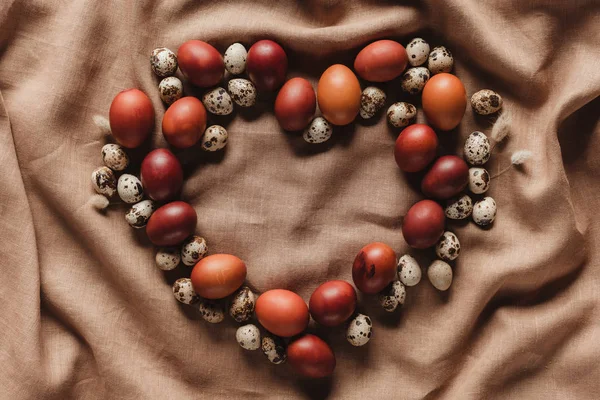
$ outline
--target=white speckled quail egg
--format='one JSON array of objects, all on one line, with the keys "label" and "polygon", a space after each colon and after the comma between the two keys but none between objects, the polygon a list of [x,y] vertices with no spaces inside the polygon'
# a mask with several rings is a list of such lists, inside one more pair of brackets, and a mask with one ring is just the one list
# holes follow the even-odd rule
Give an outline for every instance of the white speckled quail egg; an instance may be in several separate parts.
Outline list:
[{"label": "white speckled quail egg", "polygon": [[255,87],[253,83],[246,79],[239,78],[235,79],[231,79],[228,83],[228,91],[233,101],[238,105],[245,108],[250,107],[255,105],[257,96],[257,92]]},{"label": "white speckled quail egg", "polygon": [[478,225],[483,227],[492,224],[496,218],[497,208],[496,202],[493,198],[488,196],[479,201],[474,204],[472,216],[474,222]]},{"label": "white speckled quail egg", "polygon": [[483,89],[473,94],[471,98],[471,105],[474,111],[478,114],[483,115],[487,115],[492,114],[498,111],[502,108],[503,102],[502,97],[497,93],[491,90],[487,89]]},{"label": "white speckled quail egg", "polygon": [[409,103],[403,102],[398,102],[393,104],[388,108],[387,113],[387,118],[389,123],[393,126],[397,128],[405,127],[415,122],[417,113],[417,110],[415,106]]},{"label": "white speckled quail egg", "polygon": [[158,249],[155,257],[155,261],[158,268],[164,271],[174,270],[179,264],[181,259],[180,249],[176,247],[163,247]]},{"label": "white speckled quail egg", "polygon": [[368,316],[359,313],[351,320],[348,326],[346,334],[347,339],[350,344],[357,347],[362,346],[369,342],[372,335],[372,324],[371,320]]},{"label": "white speckled quail egg", "polygon": [[165,104],[170,105],[182,97],[183,93],[183,85],[180,79],[173,76],[162,79],[158,86],[160,98]]},{"label": "white speckled quail egg", "polygon": [[477,166],[485,164],[489,159],[491,155],[490,149],[491,149],[489,140],[485,134],[479,131],[475,131],[468,136],[464,146],[464,156],[467,162],[472,165]]},{"label": "white speckled quail egg", "polygon": [[368,119],[373,117],[378,111],[382,109],[385,104],[386,99],[386,95],[384,91],[377,87],[373,86],[369,86],[363,90],[361,97],[360,116],[364,119]]},{"label": "white speckled quail egg", "polygon": [[280,337],[271,334],[267,334],[262,338],[261,343],[261,349],[270,362],[274,364],[280,364],[285,362],[287,358],[287,354],[285,341]]},{"label": "white speckled quail egg", "polygon": [[312,144],[316,144],[325,142],[331,138],[333,130],[331,125],[325,118],[321,117],[315,117],[312,121],[307,129],[303,132],[303,139],[307,142]]},{"label": "white speckled quail egg", "polygon": [[422,65],[427,61],[430,51],[430,47],[428,43],[424,39],[420,38],[415,38],[410,41],[406,47],[406,52],[407,50],[409,64],[412,66],[418,66]]},{"label": "white speckled quail egg", "polygon": [[424,67],[416,67],[410,68],[402,75],[401,84],[402,90],[406,92],[414,95],[420,93],[423,89],[430,78],[431,75],[429,70]]},{"label": "white speckled quail egg", "polygon": [[208,251],[207,243],[205,239],[199,236],[193,235],[188,238],[183,244],[181,250],[181,259],[186,266],[193,266],[200,260],[205,257]]},{"label": "white speckled quail egg", "polygon": [[448,262],[455,260],[459,256],[461,247],[458,238],[453,232],[445,231],[436,246],[436,255],[441,259]]},{"label": "white speckled quail egg", "polygon": [[151,67],[153,71],[156,75],[160,77],[164,77],[174,75],[177,69],[178,65],[177,58],[174,52],[167,48],[161,47],[153,50],[150,59]]},{"label": "white speckled quail egg", "polygon": [[217,87],[207,92],[202,98],[202,102],[208,111],[213,114],[218,115],[228,115],[232,113],[233,109],[233,104],[230,96],[225,89],[221,87]]},{"label": "white speckled quail egg", "polygon": [[246,67],[247,51],[244,46],[240,43],[234,43],[228,47],[224,54],[224,61],[225,67],[227,71],[234,75],[238,75],[244,72]]},{"label": "white speckled quail egg", "polygon": [[449,199],[446,205],[445,212],[446,217],[450,219],[457,220],[461,220],[466,218],[470,216],[473,210],[473,203],[471,197],[465,194]]},{"label": "white speckled quail egg", "polygon": [[238,328],[236,332],[236,339],[239,345],[244,349],[253,351],[258,349],[261,347],[261,343],[260,332],[257,326],[252,324],[248,324]]},{"label": "white speckled quail egg", "polygon": [[187,278],[179,278],[173,285],[173,293],[176,299],[180,302],[184,304],[191,304],[197,302],[200,298],[196,293],[193,288],[191,279]]},{"label": "white speckled quail egg", "polygon": [[93,171],[91,177],[94,188],[97,193],[104,195],[109,198],[113,196],[117,190],[117,182],[114,174],[112,170],[105,166],[101,166],[103,167],[99,167]]},{"label": "white speckled quail egg", "polygon": [[395,281],[386,287],[379,295],[379,301],[383,309],[388,312],[392,312],[396,310],[399,305],[403,305],[405,301],[406,293],[406,289],[404,285],[399,281]]},{"label": "white speckled quail egg", "polygon": [[214,152],[223,149],[227,144],[228,138],[228,134],[227,130],[223,127],[219,125],[212,125],[206,129],[201,139],[201,148],[206,151]]},{"label": "white speckled quail egg", "polygon": [[155,203],[151,200],[142,200],[131,207],[126,214],[125,218],[129,225],[134,228],[143,228],[147,223],[152,214],[155,210]]},{"label": "white speckled quail egg", "polygon": [[399,260],[397,266],[397,271],[399,280],[406,286],[411,287],[417,285],[420,281],[422,276],[422,272],[420,267],[418,263],[412,256],[408,255],[403,255]]},{"label": "white speckled quail egg", "polygon": [[229,308],[229,313],[234,320],[238,322],[243,322],[249,320],[252,316],[255,307],[256,297],[249,287],[243,286],[235,292],[231,300]]},{"label": "white speckled quail egg", "polygon": [[129,164],[129,158],[123,147],[117,144],[107,144],[103,146],[101,153],[105,165],[114,171],[121,171],[125,169]]},{"label": "white speckled quail egg", "polygon": [[445,72],[446,74],[452,70],[454,61],[451,53],[446,47],[442,46],[437,46],[439,47],[434,47],[429,56],[428,61],[428,68],[432,75]]},{"label": "white speckled quail egg", "polygon": [[142,199],[144,194],[142,185],[140,180],[136,176],[129,174],[124,174],[119,177],[117,186],[117,190],[120,198],[126,203],[130,204],[138,202]]},{"label": "white speckled quail egg", "polygon": [[472,193],[477,194],[482,194],[486,192],[489,188],[491,179],[489,174],[487,170],[483,168],[474,168],[469,168],[469,189]]},{"label": "white speckled quail egg", "polygon": [[219,323],[223,321],[225,317],[225,308],[223,302],[218,300],[202,299],[199,304],[199,310],[203,319],[210,323]]},{"label": "white speckled quail egg", "polygon": [[453,277],[453,273],[452,269],[450,265],[444,261],[440,260],[435,260],[429,267],[427,271],[428,277],[433,286],[440,291],[444,291],[448,289],[451,285]]}]

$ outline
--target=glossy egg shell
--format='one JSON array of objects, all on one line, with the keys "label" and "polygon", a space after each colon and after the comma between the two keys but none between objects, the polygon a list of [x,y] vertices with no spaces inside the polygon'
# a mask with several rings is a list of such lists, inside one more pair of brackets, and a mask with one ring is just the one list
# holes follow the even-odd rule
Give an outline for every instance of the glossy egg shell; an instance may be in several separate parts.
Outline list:
[{"label": "glossy egg shell", "polygon": [[376,242],[367,245],[363,247],[356,257],[352,269],[352,275],[354,283],[361,292],[368,294],[374,294],[379,292],[385,288],[396,276],[396,254],[387,244]]},{"label": "glossy egg shell", "polygon": [[112,101],[109,112],[109,118],[112,135],[119,144],[127,148],[135,148],[141,145],[148,137],[151,133],[154,127],[154,121],[155,115],[152,103],[146,94],[137,89],[129,89],[119,93]]},{"label": "glossy egg shell", "polygon": [[206,127],[207,117],[206,109],[200,100],[194,97],[188,96],[180,99],[173,103],[165,112],[162,123],[162,128],[163,134],[168,143],[173,146],[179,148],[187,148],[192,146],[197,143],[202,136]]},{"label": "glossy egg shell", "polygon": [[292,131],[296,131],[304,129],[311,121],[316,109],[316,96],[313,88],[310,82],[302,78],[293,78],[285,83],[279,92],[276,98],[274,108],[276,117],[281,127],[285,130]]},{"label": "glossy egg shell", "polygon": [[177,56],[179,67],[182,72],[192,84],[201,87],[208,87],[216,85],[220,82],[223,77],[225,69],[223,58],[219,52],[211,45],[205,42],[198,40],[189,40],[181,45],[178,50]]},{"label": "glossy egg shell", "polygon": [[305,334],[290,343],[287,349],[288,360],[294,370],[299,374],[305,377],[312,378],[323,378],[332,375],[336,365],[336,358],[330,346],[317,336],[310,334]]},{"label": "glossy egg shell", "polygon": [[260,40],[250,47],[248,53],[246,63],[246,69],[250,79],[259,91],[273,91],[279,88],[285,80],[288,64],[287,56],[283,48],[275,42],[270,40]]},{"label": "glossy egg shell", "polygon": [[194,267],[192,271],[191,278],[195,292],[201,297],[209,299],[218,299],[223,298],[233,293],[243,284],[246,277],[247,271],[245,263],[236,256],[227,254],[214,254],[206,257],[199,261]]},{"label": "glossy egg shell", "polygon": [[466,109],[467,101],[465,88],[459,78],[454,75],[447,73],[440,73],[432,77],[426,84],[422,93],[422,106],[428,122],[435,127],[445,131],[453,129],[458,126],[462,119]]},{"label": "glossy egg shell", "polygon": [[141,180],[146,194],[152,199],[158,201],[165,201],[173,199],[179,192],[183,183],[183,171],[179,161],[172,152],[166,149],[155,149],[149,153],[142,162],[141,167]]},{"label": "glossy egg shell", "polygon": [[324,117],[331,123],[335,125],[346,125],[352,122],[359,112],[362,92],[358,80],[352,71],[344,65],[337,64],[330,67],[324,72],[320,78],[317,89],[317,98],[320,109]]},{"label": "glossy egg shell", "polygon": [[404,218],[402,226],[402,232],[406,242],[413,248],[424,249],[435,245],[444,232],[445,220],[444,210],[439,204],[431,200],[423,200],[416,203],[409,209]]},{"label": "glossy egg shell", "polygon": [[339,280],[333,280],[324,283],[315,289],[309,301],[309,310],[312,316],[319,324],[330,327],[336,326],[341,324],[351,317],[354,312],[356,307],[357,297],[355,289],[348,282]]},{"label": "glossy egg shell", "polygon": [[360,77],[368,81],[375,82],[386,82],[394,79],[400,75],[406,67],[408,62],[408,56],[406,50],[400,43],[389,40],[379,40],[368,45],[359,52],[354,63],[354,69]]},{"label": "glossy egg shell", "polygon": [[309,313],[307,305],[301,297],[295,293],[284,289],[274,289],[264,293],[257,299],[255,309],[256,317],[263,327],[274,334],[283,337],[290,337],[299,334],[307,327],[309,319]]},{"label": "glossy egg shell", "polygon": [[421,186],[422,192],[428,197],[432,197],[438,199],[447,199],[456,195],[465,189],[469,181],[469,168],[463,159],[452,155],[441,157],[437,160],[423,178]]},{"label": "glossy egg shell", "polygon": [[148,222],[146,228],[146,232],[151,242],[158,246],[173,246],[180,243],[193,233],[196,227],[197,219],[197,215],[193,207],[187,203],[182,201],[174,201],[159,208],[153,213]]},{"label": "glossy egg shell", "polygon": [[396,141],[394,154],[396,162],[401,170],[405,172],[417,172],[422,170],[435,158],[438,145],[438,139],[436,133],[429,126],[422,124],[415,124],[406,128],[401,132]]}]

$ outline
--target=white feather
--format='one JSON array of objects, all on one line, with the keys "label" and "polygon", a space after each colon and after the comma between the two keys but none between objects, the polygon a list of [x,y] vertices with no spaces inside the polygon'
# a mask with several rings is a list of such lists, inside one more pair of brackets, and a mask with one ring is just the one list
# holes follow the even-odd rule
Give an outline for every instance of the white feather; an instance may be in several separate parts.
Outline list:
[{"label": "white feather", "polygon": [[511,110],[505,107],[492,128],[491,138],[495,143],[499,143],[507,137],[510,131],[510,127],[512,122],[512,115]]},{"label": "white feather", "polygon": [[95,125],[99,127],[103,133],[110,134],[111,132],[110,124],[109,120],[105,117],[101,115],[95,115],[92,117],[95,124]]},{"label": "white feather", "polygon": [[90,197],[90,202],[94,208],[99,209],[97,210],[102,210],[106,209],[109,205],[109,199],[108,199],[104,196],[99,194],[95,194]]},{"label": "white feather", "polygon": [[514,152],[511,157],[511,161],[513,165],[520,165],[526,162],[532,156],[532,152],[528,150],[520,150]]}]

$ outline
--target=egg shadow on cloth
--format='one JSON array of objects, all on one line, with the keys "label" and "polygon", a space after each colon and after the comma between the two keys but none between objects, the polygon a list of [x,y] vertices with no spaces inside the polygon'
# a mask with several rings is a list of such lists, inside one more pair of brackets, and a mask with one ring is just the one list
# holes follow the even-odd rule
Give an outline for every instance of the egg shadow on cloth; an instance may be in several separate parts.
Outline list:
[{"label": "egg shadow on cloth", "polygon": [[317,379],[299,378],[294,380],[294,385],[298,390],[298,392],[302,393],[306,398],[311,399],[326,399],[330,396],[333,384],[335,373],[334,371],[334,375],[330,377]]},{"label": "egg shadow on cloth", "polygon": [[600,96],[593,100],[567,117],[559,126],[557,135],[561,150],[563,161],[566,164],[571,164],[575,162],[588,151],[589,147],[588,145],[594,133],[594,128],[598,123],[600,119]]}]

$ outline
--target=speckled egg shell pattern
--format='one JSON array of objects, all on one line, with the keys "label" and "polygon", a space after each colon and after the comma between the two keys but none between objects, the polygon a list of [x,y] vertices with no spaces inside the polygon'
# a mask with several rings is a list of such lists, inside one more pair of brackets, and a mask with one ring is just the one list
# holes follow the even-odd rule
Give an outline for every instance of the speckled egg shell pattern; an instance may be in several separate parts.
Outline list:
[{"label": "speckled egg shell pattern", "polygon": [[245,349],[253,351],[259,349],[261,346],[260,332],[257,326],[250,324],[239,327],[236,332],[236,339],[240,346]]},{"label": "speckled egg shell pattern", "polygon": [[448,262],[455,260],[459,256],[461,247],[460,243],[457,236],[453,232],[445,231],[442,236],[436,245],[436,255],[441,259]]},{"label": "speckled egg shell pattern", "polygon": [[467,162],[472,165],[477,166],[485,164],[489,159],[491,154],[490,151],[490,143],[487,137],[483,132],[475,131],[468,136],[464,146],[464,157]]},{"label": "speckled egg shell pattern", "polygon": [[167,48],[162,48],[158,48],[153,50],[150,58],[151,67],[153,71],[156,75],[160,77],[164,77],[172,75],[176,72],[178,65],[176,54]]},{"label": "speckled egg shell pattern", "polygon": [[268,334],[262,338],[261,343],[261,349],[269,361],[274,364],[281,364],[285,362],[287,358],[287,350],[285,342],[281,337],[276,336]]},{"label": "speckled egg shell pattern", "polygon": [[205,257],[208,251],[207,243],[205,239],[199,236],[194,235],[188,238],[183,244],[181,250],[181,259],[186,266],[193,266],[200,260]]},{"label": "speckled egg shell pattern", "polygon": [[162,100],[165,104],[170,105],[182,97],[183,93],[183,85],[180,79],[176,77],[171,76],[163,79],[159,84],[159,94]]},{"label": "speckled egg shell pattern", "polygon": [[146,225],[149,219],[156,208],[154,202],[151,200],[144,200],[140,202],[133,205],[128,211],[125,216],[125,218],[129,225],[137,229],[142,228]]},{"label": "speckled egg shell pattern", "polygon": [[481,194],[485,193],[489,189],[490,185],[491,178],[487,170],[483,168],[469,168],[469,189],[472,193],[477,194]]},{"label": "speckled egg shell pattern", "polygon": [[417,113],[417,110],[415,106],[409,103],[403,102],[398,102],[393,104],[388,108],[387,115],[388,122],[393,126],[397,128],[405,127],[415,122]]},{"label": "speckled egg shell pattern", "polygon": [[164,247],[158,249],[155,257],[155,261],[158,268],[164,271],[172,270],[176,268],[179,264],[181,260],[180,250],[176,247]]},{"label": "speckled egg shell pattern", "polygon": [[373,117],[378,111],[382,109],[385,104],[386,99],[386,95],[384,91],[377,87],[373,86],[369,86],[364,89],[361,96],[361,100],[360,115],[363,119],[368,119]]},{"label": "speckled egg shell pattern", "polygon": [[496,217],[497,211],[497,206],[495,200],[491,197],[488,196],[477,202],[475,204],[473,208],[472,218],[475,223],[480,226],[487,226],[493,223]]},{"label": "speckled egg shell pattern", "polygon": [[202,299],[199,304],[199,310],[201,315],[204,320],[210,323],[219,323],[223,321],[225,317],[225,308],[222,301],[216,300]]},{"label": "speckled egg shell pattern", "polygon": [[225,89],[221,87],[216,88],[211,90],[205,94],[202,98],[202,102],[208,111],[213,114],[218,115],[229,115],[233,110],[233,104],[230,96]]},{"label": "speckled egg shell pattern", "polygon": [[129,174],[124,174],[119,177],[117,186],[117,190],[120,198],[126,203],[130,204],[138,202],[143,199],[144,193],[143,188],[140,180],[136,176]]},{"label": "speckled egg shell pattern", "polygon": [[428,43],[424,39],[420,38],[415,38],[410,41],[406,47],[406,52],[407,50],[409,64],[413,67],[423,65],[427,61],[430,51],[430,47]]},{"label": "speckled egg shell pattern", "polygon": [[396,310],[398,306],[404,304],[406,295],[406,289],[404,285],[399,281],[395,281],[385,289],[379,295],[379,301],[383,309],[388,312],[392,312]]},{"label": "speckled egg shell pattern", "polygon": [[367,316],[363,314],[359,314],[350,321],[346,334],[346,337],[349,343],[355,346],[362,346],[366,344],[370,339],[372,335],[372,324],[371,319]]},{"label": "speckled egg shell pattern", "polygon": [[471,98],[471,105],[474,111],[478,114],[483,115],[487,115],[492,114],[498,111],[502,108],[503,102],[502,97],[494,91],[487,89],[483,89],[473,94]]},{"label": "speckled egg shell pattern", "polygon": [[228,47],[224,54],[224,61],[225,67],[229,73],[234,75],[238,75],[244,72],[246,67],[247,51],[244,46],[240,43],[234,43]]},{"label": "speckled egg shell pattern", "polygon": [[331,124],[326,120],[322,117],[316,117],[311,123],[308,128],[304,131],[303,136],[305,141],[312,144],[316,144],[325,142],[331,138],[333,130]]},{"label": "speckled egg shell pattern", "polygon": [[104,195],[110,198],[117,192],[117,182],[114,174],[112,170],[105,166],[103,166],[98,168],[93,171],[91,177],[94,188],[97,193]]},{"label": "speckled egg shell pattern", "polygon": [[104,164],[108,167],[114,171],[121,171],[126,169],[129,164],[129,158],[123,147],[117,144],[105,144],[102,149],[101,152]]},{"label": "speckled egg shell pattern", "polygon": [[441,291],[447,290],[451,285],[453,277],[453,273],[452,269],[449,264],[444,261],[440,260],[435,260],[429,267],[427,272],[429,280],[435,288]]},{"label": "speckled egg shell pattern", "polygon": [[446,47],[442,46],[437,46],[439,47],[434,47],[429,56],[428,61],[428,68],[432,75],[445,72],[446,74],[452,70],[454,61],[451,53]]},{"label": "speckled egg shell pattern", "polygon": [[238,79],[233,79],[228,82],[228,91],[233,101],[238,105],[246,108],[255,105],[257,96],[257,92],[255,87],[253,83],[247,79],[237,78]]},{"label": "speckled egg shell pattern", "polygon": [[473,210],[473,203],[471,197],[465,194],[460,196],[449,199],[446,206],[445,211],[445,215],[450,219],[457,220],[461,220],[469,217]]},{"label": "speckled egg shell pattern", "polygon": [[417,285],[420,281],[422,276],[422,272],[420,267],[418,263],[412,256],[408,255],[403,255],[399,260],[397,266],[397,271],[399,280],[406,286],[410,286],[409,287]]},{"label": "speckled egg shell pattern", "polygon": [[181,278],[174,282],[173,289],[173,293],[176,299],[180,302],[184,304],[191,304],[196,302],[200,299],[194,290],[192,284],[191,279],[187,278]]},{"label": "speckled egg shell pattern", "polygon": [[234,320],[238,322],[243,322],[248,320],[252,317],[254,310],[256,301],[256,297],[249,287],[243,286],[235,292],[231,300],[229,309],[229,313]]},{"label": "speckled egg shell pattern", "polygon": [[429,69],[422,67],[416,67],[410,68],[402,75],[401,84],[402,90],[406,92],[414,95],[420,93],[423,89],[430,78],[431,75]]},{"label": "speckled egg shell pattern", "polygon": [[227,130],[223,127],[219,125],[212,125],[206,129],[201,139],[201,148],[206,151],[214,152],[223,149],[227,144],[228,138],[228,134]]}]

